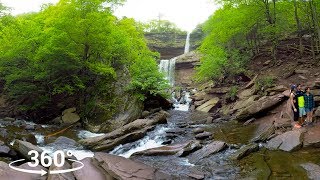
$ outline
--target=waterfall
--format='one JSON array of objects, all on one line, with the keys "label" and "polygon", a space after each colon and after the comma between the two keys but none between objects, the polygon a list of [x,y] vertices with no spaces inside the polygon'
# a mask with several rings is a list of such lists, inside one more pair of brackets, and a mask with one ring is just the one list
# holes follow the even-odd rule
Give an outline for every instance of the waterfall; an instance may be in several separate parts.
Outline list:
[{"label": "waterfall", "polygon": [[169,60],[161,60],[159,66],[159,71],[163,73],[164,73],[165,77],[166,81],[167,79],[169,83],[171,86],[174,86],[174,80],[175,66],[176,58],[173,58]]},{"label": "waterfall", "polygon": [[190,49],[190,32],[187,33],[185,48],[184,53],[184,54],[188,53]]}]

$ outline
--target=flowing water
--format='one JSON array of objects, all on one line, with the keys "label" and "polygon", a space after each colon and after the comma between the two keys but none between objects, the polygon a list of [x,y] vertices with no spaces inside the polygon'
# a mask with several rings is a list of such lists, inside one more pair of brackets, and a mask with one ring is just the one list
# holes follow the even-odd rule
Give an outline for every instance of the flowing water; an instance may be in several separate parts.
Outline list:
[{"label": "flowing water", "polygon": [[188,53],[190,50],[190,34],[192,33],[188,32],[187,35],[185,47],[184,54]]},{"label": "flowing water", "polygon": [[176,58],[173,58],[169,60],[161,60],[159,66],[159,71],[163,73],[164,73],[166,81],[167,79],[172,88],[174,85],[174,80],[175,66]]}]

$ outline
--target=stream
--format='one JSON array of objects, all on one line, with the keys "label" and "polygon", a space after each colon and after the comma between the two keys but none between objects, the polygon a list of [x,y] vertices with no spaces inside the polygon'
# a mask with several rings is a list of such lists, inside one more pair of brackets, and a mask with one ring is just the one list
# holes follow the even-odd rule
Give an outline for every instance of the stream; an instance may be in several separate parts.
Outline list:
[{"label": "stream", "polygon": [[[253,137],[258,126],[253,123],[245,126],[236,122],[227,120],[215,120],[210,124],[206,124],[206,119],[211,114],[188,110],[191,103],[190,94],[187,90],[182,90],[178,99],[173,93],[172,95],[175,108],[169,111],[170,116],[167,120],[167,124],[158,125],[143,138],[134,142],[122,144],[116,147],[108,153],[139,161],[151,166],[155,167],[169,174],[178,176],[182,179],[198,178],[203,176],[207,179],[307,179],[307,175],[305,170],[300,165],[308,162],[320,164],[320,149],[303,149],[292,153],[280,151],[270,151],[263,148],[264,144],[260,144],[260,150],[245,157],[239,161],[229,159],[238,149],[247,144]],[[75,142],[81,139],[103,135],[103,134],[89,132],[79,127],[73,127],[60,134],[71,139],[64,143],[53,143],[61,135],[45,138],[45,135],[61,130],[61,127],[54,125],[42,125],[22,120],[6,119],[0,119],[0,135],[6,138],[6,142],[13,144],[14,139],[22,139],[37,145],[42,149],[51,153],[57,150],[71,150],[74,156],[79,160],[93,156],[94,152],[88,150]],[[224,141],[228,146],[225,150],[207,157],[193,164],[189,162],[188,156],[178,157],[174,155],[160,156],[151,156],[133,155],[134,153],[167,145],[183,143],[190,140],[195,140],[195,136],[193,130],[199,127],[204,128],[204,130],[213,134],[213,139],[202,140],[200,144],[205,145],[215,141]],[[174,74],[176,57],[170,60],[160,60],[159,68],[165,75],[170,85],[174,86]],[[13,159],[7,158],[0,158],[1,161],[9,162]],[[187,41],[191,37],[188,33]],[[187,52],[190,47],[186,47]]]}]

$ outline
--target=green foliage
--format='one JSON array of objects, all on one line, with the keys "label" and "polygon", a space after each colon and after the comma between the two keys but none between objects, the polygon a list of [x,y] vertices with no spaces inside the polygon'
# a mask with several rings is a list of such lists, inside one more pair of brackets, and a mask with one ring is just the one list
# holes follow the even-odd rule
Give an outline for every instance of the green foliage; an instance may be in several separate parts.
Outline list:
[{"label": "green foliage", "polygon": [[[204,81],[211,79],[217,81],[233,74],[236,74],[245,70],[251,56],[259,53],[258,49],[264,45],[271,46],[270,50],[270,54],[274,55],[273,53],[280,40],[290,37],[297,32],[297,27],[294,10],[295,9],[293,1],[274,1],[240,0],[216,0],[221,6],[202,26],[202,30],[206,35],[199,49],[202,54],[201,65],[198,69],[197,80]],[[310,9],[309,1],[297,1],[297,12],[302,28],[311,32],[310,26],[316,22],[311,22]],[[320,3],[315,3],[317,7]]]},{"label": "green foliage", "polygon": [[186,34],[186,32],[177,27],[176,24],[173,23],[167,20],[152,20],[146,23],[142,23],[142,26],[145,32],[150,33],[169,33]]},{"label": "green foliage", "polygon": [[255,84],[255,88],[258,92],[266,90],[268,88],[273,87],[275,82],[276,78],[272,76],[265,76],[267,77],[263,77],[256,80]]},{"label": "green foliage", "polygon": [[[114,86],[120,76],[127,76],[128,81],[123,88],[129,88],[132,94],[136,94],[143,97],[145,93],[162,94],[166,83],[158,71],[155,56],[147,47],[143,34],[142,28],[132,19],[126,18],[120,20],[113,16],[109,7],[104,6],[105,0],[61,0],[55,5],[47,5],[38,13],[27,14],[14,17],[7,15],[1,18],[0,35],[0,74],[5,83],[5,90],[10,96],[12,100],[20,101],[23,110],[33,110],[39,108],[46,108],[53,105],[55,97],[77,97],[74,105],[79,106],[85,116],[93,112],[96,106],[105,107],[111,112],[114,107],[113,102]],[[106,1],[113,6],[124,1],[121,0]]]}]

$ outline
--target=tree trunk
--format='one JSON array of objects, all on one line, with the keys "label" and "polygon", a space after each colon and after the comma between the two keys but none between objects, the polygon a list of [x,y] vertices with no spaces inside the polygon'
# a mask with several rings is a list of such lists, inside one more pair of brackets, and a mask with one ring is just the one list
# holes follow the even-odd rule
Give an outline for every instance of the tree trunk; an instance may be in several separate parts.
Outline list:
[{"label": "tree trunk", "polygon": [[[312,0],[309,1],[311,11],[313,24],[315,29],[315,33],[317,34],[317,39],[316,44],[319,44],[318,43],[320,40],[320,29],[318,20],[318,16],[317,12],[316,7],[314,4],[314,1]],[[317,53],[319,53],[319,50],[318,45],[317,46]]]},{"label": "tree trunk", "polygon": [[299,44],[300,56],[302,56],[304,50],[302,42],[302,30],[299,17],[298,14],[298,9],[296,0],[293,0],[295,12],[295,18],[297,26],[298,36],[299,40]]}]

